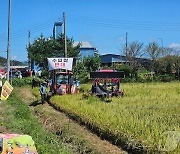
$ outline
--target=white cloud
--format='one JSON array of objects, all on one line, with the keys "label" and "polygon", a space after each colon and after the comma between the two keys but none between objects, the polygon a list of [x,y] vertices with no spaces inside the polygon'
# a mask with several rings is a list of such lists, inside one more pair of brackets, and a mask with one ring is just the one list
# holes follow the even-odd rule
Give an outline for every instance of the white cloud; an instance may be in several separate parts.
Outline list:
[{"label": "white cloud", "polygon": [[172,48],[174,48],[178,50],[180,50],[180,44],[178,43],[172,43],[167,47]]},{"label": "white cloud", "polygon": [[180,43],[172,43],[167,47],[174,49],[174,55],[176,55],[180,56]]}]

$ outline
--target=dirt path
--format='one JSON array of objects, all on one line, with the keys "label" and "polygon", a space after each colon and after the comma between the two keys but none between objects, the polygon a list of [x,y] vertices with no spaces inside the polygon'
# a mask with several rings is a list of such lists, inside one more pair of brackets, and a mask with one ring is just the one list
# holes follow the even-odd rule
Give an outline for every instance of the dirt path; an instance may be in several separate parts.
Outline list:
[{"label": "dirt path", "polygon": [[71,146],[75,153],[90,153],[117,154],[126,153],[126,152],[119,148],[113,145],[105,140],[102,140],[97,136],[88,130],[87,131],[86,127],[80,125],[76,122],[72,120],[67,116],[64,113],[57,111],[53,108],[47,104],[41,105],[32,94],[32,92],[30,88],[18,88],[17,91],[19,92],[17,92],[24,102],[26,102],[31,108],[44,126],[45,128],[54,133],[65,143],[66,143]]}]

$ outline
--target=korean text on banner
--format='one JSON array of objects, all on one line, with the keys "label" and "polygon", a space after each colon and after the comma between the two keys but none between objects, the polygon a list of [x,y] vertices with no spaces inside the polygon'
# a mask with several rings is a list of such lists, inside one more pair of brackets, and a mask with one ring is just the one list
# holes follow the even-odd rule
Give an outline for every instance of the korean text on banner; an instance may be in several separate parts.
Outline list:
[{"label": "korean text on banner", "polygon": [[72,70],[73,58],[47,58],[48,60],[48,66],[49,70],[62,69],[68,70]]},{"label": "korean text on banner", "polygon": [[1,100],[7,100],[7,99],[11,93],[13,89],[13,87],[8,83],[10,82],[6,81],[3,86],[2,88],[1,95]]}]

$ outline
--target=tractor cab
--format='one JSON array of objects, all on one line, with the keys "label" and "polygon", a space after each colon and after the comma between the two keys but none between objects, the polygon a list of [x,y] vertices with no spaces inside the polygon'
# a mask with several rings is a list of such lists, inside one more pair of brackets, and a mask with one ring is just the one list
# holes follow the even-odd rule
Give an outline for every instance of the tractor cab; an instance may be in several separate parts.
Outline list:
[{"label": "tractor cab", "polygon": [[121,90],[120,81],[122,79],[124,79],[124,73],[123,71],[117,72],[119,71],[108,69],[110,70],[98,70],[95,72],[91,72],[90,74],[90,78],[93,79],[94,79],[91,90],[91,94],[94,94],[99,97],[106,97],[119,96],[123,96],[124,94],[124,92],[122,88]]},{"label": "tractor cab", "polygon": [[58,58],[48,58],[48,64],[49,70],[51,74],[52,80],[50,88],[50,92],[52,92],[54,94],[64,95],[65,94],[71,94],[78,93],[79,91],[79,82],[73,77],[72,66],[73,62],[73,58],[70,58],[60,57]]},{"label": "tractor cab", "polygon": [[51,91],[52,91],[56,94],[62,95],[67,94],[71,94],[78,93],[79,91],[79,86],[78,82],[74,77],[72,72],[70,71],[65,72],[59,71],[61,72],[55,72],[54,75],[51,87]]}]

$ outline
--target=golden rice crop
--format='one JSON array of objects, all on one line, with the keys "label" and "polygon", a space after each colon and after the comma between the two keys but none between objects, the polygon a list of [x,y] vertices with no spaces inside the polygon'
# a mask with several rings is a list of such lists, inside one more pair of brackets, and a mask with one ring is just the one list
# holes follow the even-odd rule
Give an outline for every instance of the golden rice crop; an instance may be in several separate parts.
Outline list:
[{"label": "golden rice crop", "polygon": [[[102,101],[96,97],[91,96],[86,99],[82,98],[82,94],[71,95],[57,96],[52,97],[51,100],[52,104],[59,107],[63,110],[79,118],[84,122],[99,129],[101,132],[111,136],[113,135],[119,140],[123,139],[127,141],[127,145],[132,143],[135,149],[140,144],[145,148],[154,150],[158,150],[161,140],[166,141],[167,136],[163,136],[163,133],[169,131],[176,131],[180,133],[180,82],[173,82],[171,83],[127,83],[122,85],[125,92],[125,96],[121,98],[113,97],[111,103],[107,103]],[[174,153],[180,153],[180,145],[174,151]],[[90,85],[82,85],[85,87],[90,89]],[[179,140],[180,142],[180,135]]]}]

